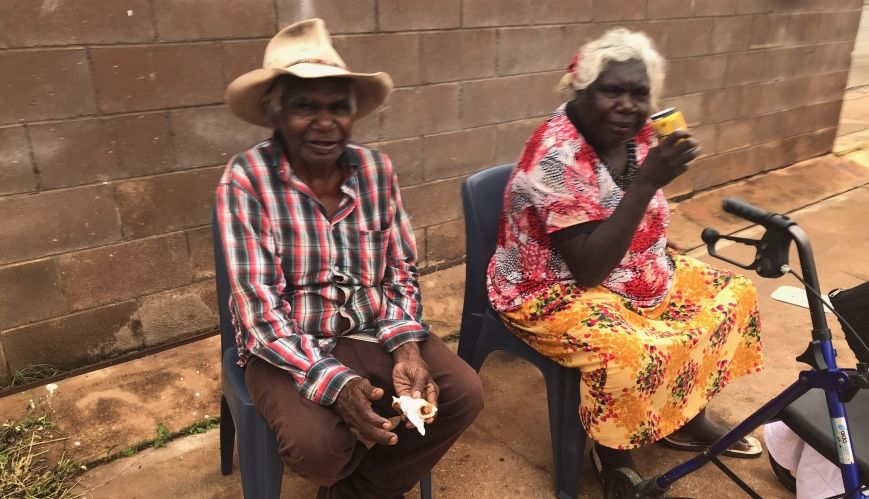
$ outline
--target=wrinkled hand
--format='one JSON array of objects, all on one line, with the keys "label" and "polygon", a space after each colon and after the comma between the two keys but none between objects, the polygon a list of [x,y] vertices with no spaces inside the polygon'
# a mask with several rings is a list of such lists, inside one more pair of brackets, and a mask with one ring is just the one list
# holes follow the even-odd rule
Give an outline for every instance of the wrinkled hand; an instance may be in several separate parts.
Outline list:
[{"label": "wrinkled hand", "polygon": [[376,401],[383,397],[384,393],[383,389],[373,387],[367,379],[361,378],[354,378],[345,385],[340,392],[333,406],[336,411],[348,425],[355,429],[362,438],[374,443],[384,445],[395,445],[399,439],[396,434],[388,431],[392,426],[390,422],[373,411],[371,402]]},{"label": "wrinkled hand", "polygon": [[[422,358],[417,344],[412,342],[402,345],[393,352],[393,357],[395,362],[392,373],[394,388],[397,396],[407,395],[413,398],[423,398],[431,404],[436,407],[438,402],[439,390],[431,375],[428,365]],[[414,426],[407,421],[406,427],[411,428]],[[433,419],[427,420],[427,423],[431,423],[436,419],[436,415]]]},{"label": "wrinkled hand", "polygon": [[638,175],[637,179],[649,183],[654,189],[659,189],[668,184],[687,170],[687,164],[700,155],[700,147],[692,138],[689,132],[682,130],[677,130],[666,138],[663,142],[650,150]]}]

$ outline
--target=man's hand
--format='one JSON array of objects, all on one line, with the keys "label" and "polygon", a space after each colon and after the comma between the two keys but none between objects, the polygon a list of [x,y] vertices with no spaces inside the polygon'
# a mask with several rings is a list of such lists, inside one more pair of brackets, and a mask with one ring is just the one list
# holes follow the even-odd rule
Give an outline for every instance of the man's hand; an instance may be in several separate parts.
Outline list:
[{"label": "man's hand", "polygon": [[362,438],[374,443],[384,445],[395,445],[399,439],[396,434],[388,431],[392,426],[390,422],[373,411],[371,403],[383,397],[384,391],[380,388],[374,388],[366,378],[354,378],[345,385],[339,393],[333,407],[346,423],[356,430]]},{"label": "man's hand", "polygon": [[[418,345],[414,342],[407,342],[393,351],[394,366],[392,371],[394,389],[398,396],[406,395],[415,398],[423,398],[434,406],[437,406],[439,390],[432,378],[427,363],[422,359]],[[407,428],[413,427],[408,421]],[[429,423],[435,420],[431,419]]]}]

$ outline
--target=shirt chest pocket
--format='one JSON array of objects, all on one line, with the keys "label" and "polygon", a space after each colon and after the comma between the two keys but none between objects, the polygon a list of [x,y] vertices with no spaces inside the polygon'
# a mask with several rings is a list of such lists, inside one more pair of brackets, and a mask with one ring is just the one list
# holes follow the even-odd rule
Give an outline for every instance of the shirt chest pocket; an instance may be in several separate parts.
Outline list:
[{"label": "shirt chest pocket", "polygon": [[361,280],[361,285],[370,287],[379,286],[383,279],[387,262],[389,238],[391,233],[391,229],[381,230],[357,230],[348,233],[345,240],[347,248],[344,256],[348,273]]}]

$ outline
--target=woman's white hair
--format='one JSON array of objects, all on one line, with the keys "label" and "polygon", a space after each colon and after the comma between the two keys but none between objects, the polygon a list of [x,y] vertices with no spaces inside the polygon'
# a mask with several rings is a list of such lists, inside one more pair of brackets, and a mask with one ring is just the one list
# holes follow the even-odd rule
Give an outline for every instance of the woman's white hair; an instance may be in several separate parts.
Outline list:
[{"label": "woman's white hair", "polygon": [[656,108],[665,77],[666,62],[659,52],[655,49],[652,40],[643,32],[633,32],[623,28],[616,28],[606,32],[600,37],[585,44],[579,49],[577,66],[563,76],[558,86],[558,90],[565,94],[568,98],[572,98],[576,91],[583,90],[596,80],[609,62],[623,62],[629,60],[636,60],[644,63],[649,81],[651,104]]}]

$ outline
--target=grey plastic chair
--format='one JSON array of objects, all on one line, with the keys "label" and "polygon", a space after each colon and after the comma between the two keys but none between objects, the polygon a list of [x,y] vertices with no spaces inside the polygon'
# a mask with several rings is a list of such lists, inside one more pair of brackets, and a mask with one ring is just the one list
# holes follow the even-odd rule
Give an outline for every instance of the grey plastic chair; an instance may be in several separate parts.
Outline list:
[{"label": "grey plastic chair", "polygon": [[[243,494],[246,499],[279,499],[282,479],[283,463],[278,451],[276,436],[257,412],[249,396],[245,382],[244,369],[237,366],[237,352],[234,329],[228,305],[230,290],[225,255],[221,241],[219,223],[215,210],[212,219],[216,281],[221,333],[222,371],[222,382],[220,440],[221,474],[226,475],[232,473],[235,436],[238,432],[239,462],[241,469]],[[431,473],[429,472],[420,481],[420,491],[422,499],[431,499]]]},{"label": "grey plastic chair", "polygon": [[513,335],[502,323],[490,305],[486,288],[487,265],[494,252],[503,203],[503,196],[513,165],[504,165],[487,169],[471,176],[462,184],[461,193],[464,210],[467,249],[465,293],[458,351],[459,356],[478,372],[489,354],[496,350],[507,351],[532,363],[540,370],[545,379],[556,484],[556,497],[563,499],[574,499],[578,496],[580,464],[587,436],[578,417],[580,376],[578,370],[563,367],[543,356]]}]

